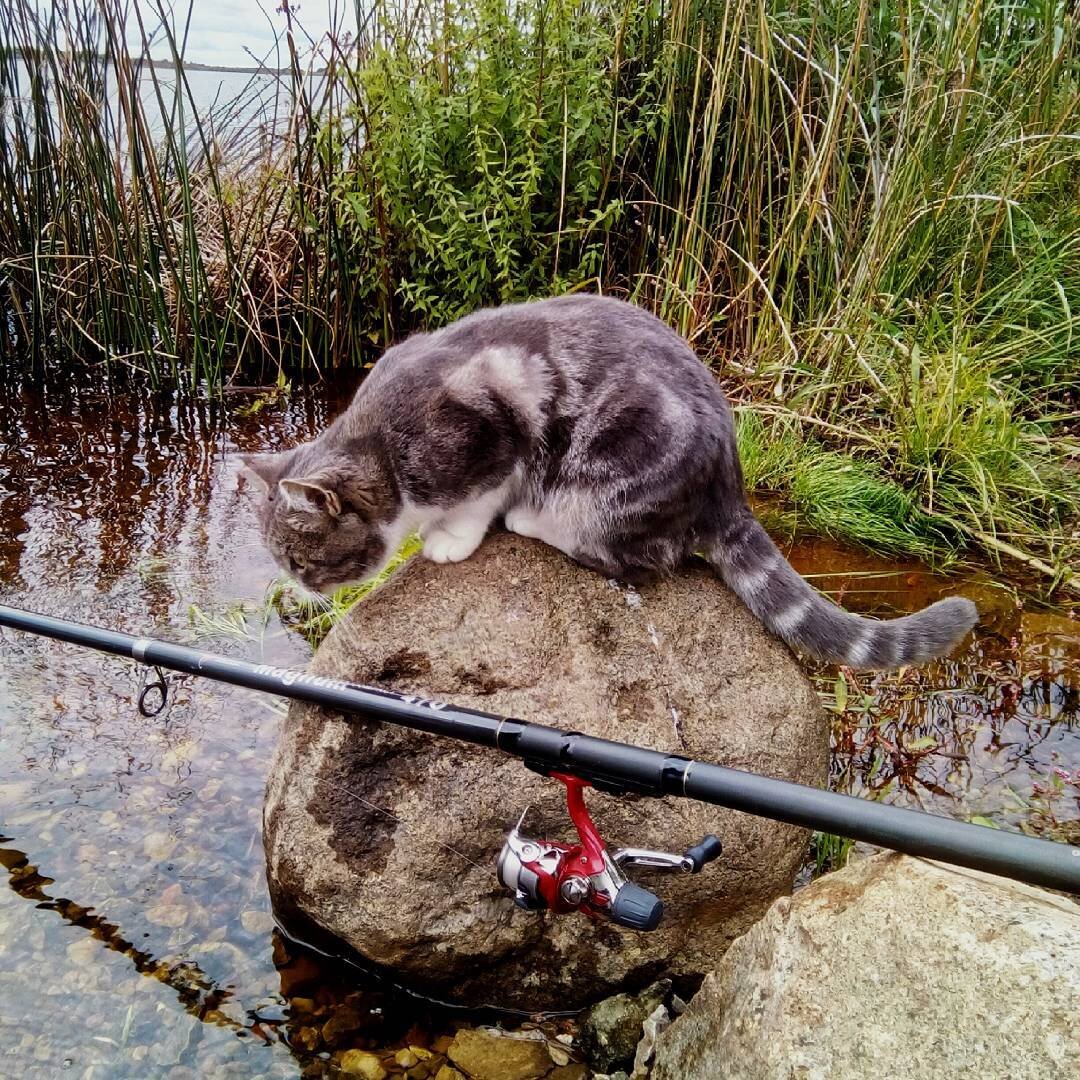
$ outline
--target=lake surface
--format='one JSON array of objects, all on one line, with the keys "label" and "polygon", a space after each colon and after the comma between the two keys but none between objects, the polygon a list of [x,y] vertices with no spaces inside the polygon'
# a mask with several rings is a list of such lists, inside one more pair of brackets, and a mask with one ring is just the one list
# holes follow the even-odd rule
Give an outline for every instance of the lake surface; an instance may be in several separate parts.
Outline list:
[{"label": "lake surface", "polygon": [[[241,690],[186,678],[174,681],[165,715],[147,720],[134,708],[142,674],[129,662],[0,630],[0,858],[8,881],[0,896],[0,1075],[26,1077],[314,1077],[331,1074],[343,1046],[382,1048],[430,1042],[453,1027],[455,1018],[395,994],[371,979],[285,944],[273,928],[266,891],[260,827],[263,787],[284,705]],[[298,389],[279,399],[230,392],[224,406],[128,389],[111,391],[103,377],[92,385],[43,392],[0,386],[0,602],[131,632],[204,643],[218,651],[302,667],[310,650],[261,604],[276,569],[259,544],[254,516],[236,479],[235,451],[282,448],[314,436],[347,400],[348,384]],[[833,669],[814,676],[834,713],[834,787],[960,817],[983,816],[1010,828],[1069,831],[1080,817],[1080,622],[1024,604],[1012,587],[985,574],[948,581],[917,565],[889,565],[823,542],[796,544],[792,560],[819,585],[864,611],[905,611],[958,588],[980,600],[986,624],[957,658],[898,676],[863,678],[839,686]]]},{"label": "lake surface", "polygon": [[[282,132],[288,122],[291,104],[290,74],[217,71],[185,68],[181,80],[173,69],[144,66],[139,75],[139,95],[151,137],[157,142],[169,130],[181,133],[191,149],[199,147],[197,117],[207,138],[218,140],[220,149],[243,160],[251,148],[263,145],[270,132]],[[113,117],[120,116],[115,77],[110,71],[106,92],[108,106],[102,114]],[[21,100],[27,104],[30,98],[30,69],[20,61]],[[308,76],[308,92],[317,99],[323,76]],[[8,121],[7,111],[0,112],[0,123]],[[122,128],[119,134],[122,145],[126,145],[126,135]],[[8,111],[19,106],[17,102],[3,106]]]}]

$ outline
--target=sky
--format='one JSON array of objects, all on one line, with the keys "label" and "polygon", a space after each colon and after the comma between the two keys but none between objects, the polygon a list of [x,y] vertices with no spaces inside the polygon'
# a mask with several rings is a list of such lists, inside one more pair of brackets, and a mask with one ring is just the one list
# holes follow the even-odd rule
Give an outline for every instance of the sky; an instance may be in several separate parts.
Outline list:
[{"label": "sky", "polygon": [[[285,16],[275,10],[282,0],[188,0],[174,0],[173,11],[178,30],[183,26],[190,5],[191,14],[186,55],[187,60],[208,64],[228,66],[253,66],[252,54],[261,60],[268,56],[269,66],[279,66],[274,51],[275,35],[284,35]],[[293,5],[296,19],[312,38],[318,38],[334,24],[336,8],[338,24],[345,30],[356,30],[353,0],[305,0]],[[148,0],[138,0],[148,32],[156,20],[152,14],[156,5]],[[156,44],[151,49],[152,56],[161,58],[167,55],[168,49]],[[298,45],[305,44],[302,35],[298,35]]]}]

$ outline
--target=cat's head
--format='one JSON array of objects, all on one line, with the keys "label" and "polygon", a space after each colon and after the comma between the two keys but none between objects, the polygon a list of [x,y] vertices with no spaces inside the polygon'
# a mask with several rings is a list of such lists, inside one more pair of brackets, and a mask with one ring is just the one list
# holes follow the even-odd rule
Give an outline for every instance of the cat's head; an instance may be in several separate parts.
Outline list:
[{"label": "cat's head", "polygon": [[328,593],[341,585],[363,581],[379,570],[393,553],[389,527],[398,516],[401,501],[391,474],[373,455],[319,455],[314,444],[275,454],[242,455],[247,474],[259,490],[259,518],[263,542],[279,566],[312,591]]}]

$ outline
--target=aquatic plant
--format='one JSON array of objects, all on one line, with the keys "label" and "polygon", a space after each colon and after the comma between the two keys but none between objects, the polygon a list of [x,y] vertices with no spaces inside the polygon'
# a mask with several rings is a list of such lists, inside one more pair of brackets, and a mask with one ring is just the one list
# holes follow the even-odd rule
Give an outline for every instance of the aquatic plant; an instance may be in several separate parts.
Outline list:
[{"label": "aquatic plant", "polygon": [[822,832],[814,832],[811,841],[810,859],[813,864],[813,877],[818,877],[845,867],[855,847],[855,843],[849,838]]},{"label": "aquatic plant", "polygon": [[279,578],[268,588],[263,606],[264,618],[272,610],[277,612],[284,624],[301,635],[314,647],[318,646],[336,623],[356,604],[385,583],[421,549],[422,543],[419,537],[413,536],[405,541],[397,552],[376,576],[360,584],[341,586],[329,597],[315,596],[305,590],[299,590],[289,578]]}]

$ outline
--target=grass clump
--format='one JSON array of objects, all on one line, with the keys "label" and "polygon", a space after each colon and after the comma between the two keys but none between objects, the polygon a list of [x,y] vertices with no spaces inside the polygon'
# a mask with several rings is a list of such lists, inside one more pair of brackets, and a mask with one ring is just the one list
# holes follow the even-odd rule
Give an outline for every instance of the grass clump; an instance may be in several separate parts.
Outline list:
[{"label": "grass clump", "polygon": [[811,851],[810,856],[813,862],[812,878],[818,878],[825,874],[842,869],[846,866],[854,849],[854,840],[825,832],[814,832],[811,842]]},{"label": "grass clump", "polygon": [[747,486],[756,492],[785,497],[791,508],[785,523],[790,531],[802,529],[839,539],[854,542],[886,556],[912,555],[946,562],[956,555],[960,543],[920,510],[912,496],[876,460],[826,448],[819,440],[801,436],[793,418],[767,419],[750,410],[738,414],[737,440]]},{"label": "grass clump", "polygon": [[1025,417],[1025,394],[1021,388],[1012,389],[1013,374],[983,357],[956,349],[922,356],[913,347],[908,368],[892,373],[896,381],[891,417],[894,434],[889,446],[895,475],[916,494],[925,513],[954,522],[965,531],[999,528],[1009,535],[1027,535],[1045,528],[1063,530],[1080,497],[1080,474],[1068,469],[1049,447],[1044,425]]}]

